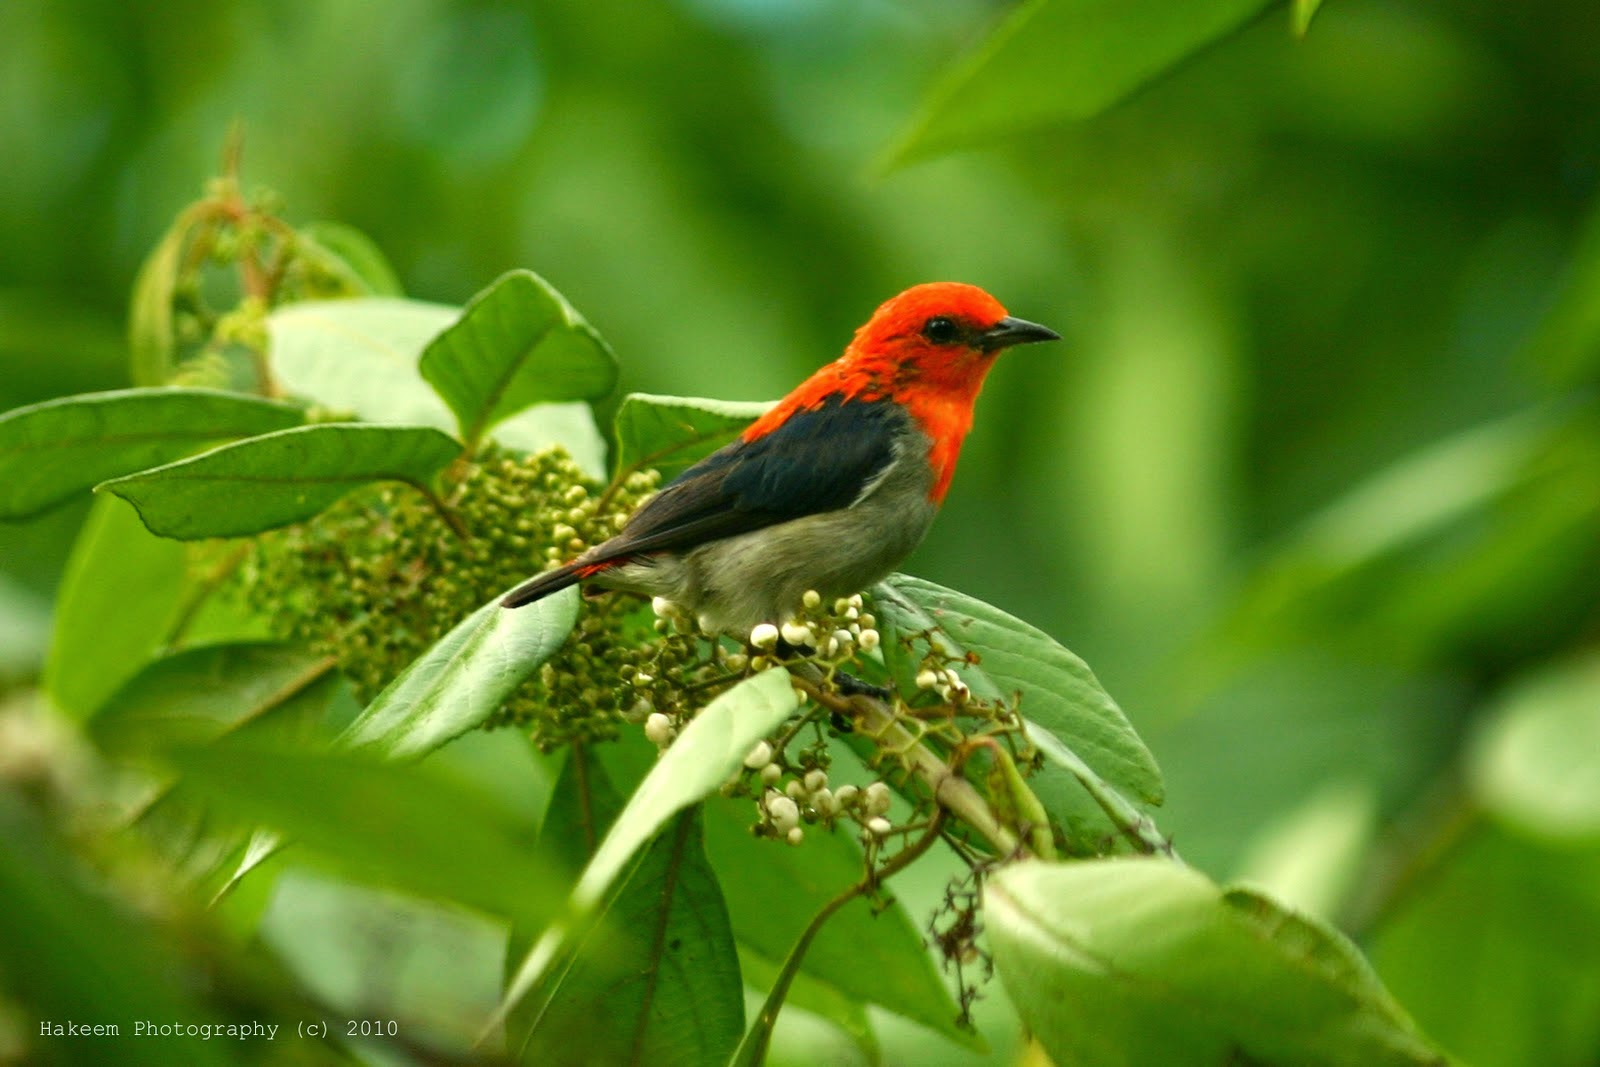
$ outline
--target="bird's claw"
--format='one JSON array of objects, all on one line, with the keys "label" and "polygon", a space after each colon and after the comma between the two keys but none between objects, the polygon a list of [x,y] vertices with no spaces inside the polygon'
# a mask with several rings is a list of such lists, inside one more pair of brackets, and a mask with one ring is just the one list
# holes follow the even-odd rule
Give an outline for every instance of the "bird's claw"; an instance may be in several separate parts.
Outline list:
[{"label": "bird's claw", "polygon": [[839,692],[844,696],[863,695],[882,701],[890,701],[893,696],[893,689],[865,682],[845,672],[837,671],[834,677]]}]

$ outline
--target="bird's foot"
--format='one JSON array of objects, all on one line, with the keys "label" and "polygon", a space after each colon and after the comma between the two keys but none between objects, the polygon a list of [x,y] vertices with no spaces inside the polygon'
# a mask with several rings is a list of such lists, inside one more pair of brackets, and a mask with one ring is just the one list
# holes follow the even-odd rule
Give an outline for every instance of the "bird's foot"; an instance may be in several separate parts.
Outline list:
[{"label": "bird's foot", "polygon": [[840,693],[845,696],[864,695],[886,702],[893,698],[893,689],[865,682],[843,671],[835,671],[834,679]]}]

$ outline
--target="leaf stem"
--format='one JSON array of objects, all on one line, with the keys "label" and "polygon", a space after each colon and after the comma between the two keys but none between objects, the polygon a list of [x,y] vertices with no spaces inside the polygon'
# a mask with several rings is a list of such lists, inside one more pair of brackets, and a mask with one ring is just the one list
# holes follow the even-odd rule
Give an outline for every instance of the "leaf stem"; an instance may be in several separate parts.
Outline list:
[{"label": "leaf stem", "polygon": [[473,540],[471,533],[457,513],[429,486],[421,482],[412,482],[411,484],[423,494],[448,527],[464,542]]}]

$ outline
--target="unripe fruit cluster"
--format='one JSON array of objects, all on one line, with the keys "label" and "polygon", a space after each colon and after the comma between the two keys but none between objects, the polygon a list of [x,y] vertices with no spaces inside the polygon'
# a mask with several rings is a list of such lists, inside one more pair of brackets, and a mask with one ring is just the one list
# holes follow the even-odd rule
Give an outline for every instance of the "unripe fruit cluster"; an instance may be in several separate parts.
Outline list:
[{"label": "unripe fruit cluster", "polygon": [[[363,704],[466,615],[521,580],[612,535],[659,482],[654,471],[628,476],[600,509],[600,490],[559,447],[520,457],[491,447],[465,468],[450,489],[447,500],[472,536],[463,541],[423,495],[406,486],[383,485],[358,491],[310,521],[259,537],[241,576],[246,596],[280,637],[305,643],[314,652],[336,657]],[[657,665],[665,650],[629,632],[626,617],[639,606],[631,598],[609,597],[584,603],[578,623],[562,649],[508,699],[497,722],[526,723],[541,746],[554,747],[572,738],[608,738],[637,698],[626,676]]]}]

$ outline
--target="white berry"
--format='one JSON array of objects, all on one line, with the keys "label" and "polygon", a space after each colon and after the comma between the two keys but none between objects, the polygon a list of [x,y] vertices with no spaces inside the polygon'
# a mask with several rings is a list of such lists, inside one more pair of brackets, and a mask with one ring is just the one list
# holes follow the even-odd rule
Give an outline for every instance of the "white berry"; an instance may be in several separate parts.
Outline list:
[{"label": "white berry", "polygon": [[654,712],[646,719],[644,731],[647,738],[658,747],[665,747],[672,739],[674,731],[670,717],[663,713]]},{"label": "white berry", "polygon": [[780,794],[772,793],[765,799],[765,806],[773,826],[777,833],[786,835],[790,830],[798,826],[800,815],[798,806],[792,798]]},{"label": "white berry", "polygon": [[780,630],[783,639],[789,644],[796,647],[815,645],[816,638],[809,626],[793,620],[784,623]]}]

